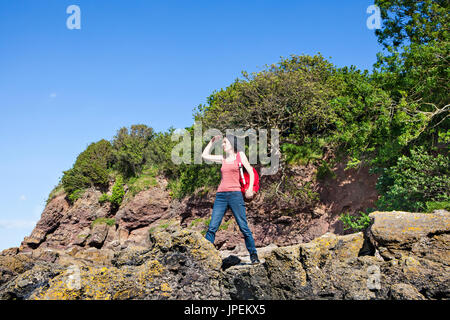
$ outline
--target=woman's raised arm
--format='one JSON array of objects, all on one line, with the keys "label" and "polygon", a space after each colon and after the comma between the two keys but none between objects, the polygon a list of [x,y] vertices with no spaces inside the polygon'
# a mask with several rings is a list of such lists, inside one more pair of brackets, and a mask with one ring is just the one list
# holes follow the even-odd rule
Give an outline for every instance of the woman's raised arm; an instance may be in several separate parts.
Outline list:
[{"label": "woman's raised arm", "polygon": [[202,154],[202,158],[206,160],[209,160],[218,163],[222,163],[223,156],[221,155],[212,155],[211,156],[210,151],[214,142],[221,138],[220,137],[218,134],[218,136],[214,136],[205,148]]}]

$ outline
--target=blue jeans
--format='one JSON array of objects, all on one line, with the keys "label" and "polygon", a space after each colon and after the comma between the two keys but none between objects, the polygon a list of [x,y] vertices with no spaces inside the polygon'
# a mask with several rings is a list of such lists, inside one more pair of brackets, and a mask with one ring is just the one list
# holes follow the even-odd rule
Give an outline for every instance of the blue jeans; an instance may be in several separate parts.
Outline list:
[{"label": "blue jeans", "polygon": [[252,233],[248,226],[246,216],[246,210],[243,195],[241,191],[229,191],[227,192],[218,192],[217,191],[210,222],[205,238],[209,241],[214,244],[215,235],[221,223],[228,206],[230,207],[232,211],[240,230],[244,236],[247,249],[250,254],[257,253]]}]

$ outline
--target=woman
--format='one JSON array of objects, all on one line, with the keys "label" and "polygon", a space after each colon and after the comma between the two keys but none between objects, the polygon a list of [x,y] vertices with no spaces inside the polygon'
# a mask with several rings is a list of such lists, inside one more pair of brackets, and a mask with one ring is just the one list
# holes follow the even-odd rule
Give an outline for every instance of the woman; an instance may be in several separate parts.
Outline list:
[{"label": "woman", "polygon": [[250,176],[250,185],[248,189],[245,193],[245,198],[252,198],[253,194],[254,172],[244,152],[238,150],[237,136],[227,135],[222,141],[222,147],[226,154],[225,158],[221,155],[211,155],[210,151],[213,144],[220,139],[220,136],[213,137],[202,153],[202,158],[208,160],[222,164],[221,171],[222,178],[217,190],[210,223],[205,238],[209,241],[214,244],[215,235],[221,223],[228,206],[230,207],[241,231],[244,235],[246,247],[250,254],[250,259],[252,264],[259,263],[259,261],[252,233],[248,226],[246,216],[246,210],[239,180],[239,170],[237,158],[238,151],[242,163]]}]

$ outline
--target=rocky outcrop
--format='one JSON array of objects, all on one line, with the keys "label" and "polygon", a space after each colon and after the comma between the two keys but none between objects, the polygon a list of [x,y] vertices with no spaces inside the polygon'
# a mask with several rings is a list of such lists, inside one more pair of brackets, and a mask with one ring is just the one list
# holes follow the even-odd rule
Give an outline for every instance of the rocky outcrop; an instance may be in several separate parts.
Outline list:
[{"label": "rocky outcrop", "polygon": [[254,265],[245,263],[248,257],[232,256],[225,257],[197,231],[181,227],[179,221],[173,220],[148,230],[146,246],[126,241],[110,248],[83,247],[76,245],[66,248],[56,248],[40,247],[34,250],[9,249],[2,252],[0,258],[0,299],[7,299],[344,299],[450,299],[449,237],[450,229],[450,213],[446,211],[437,211],[431,214],[399,212],[375,212],[370,215],[374,222],[366,233],[343,235],[327,233],[309,242],[280,247],[274,246],[259,251],[262,264]]},{"label": "rocky outcrop", "polygon": [[450,265],[450,252],[444,244],[450,244],[450,235],[448,231],[450,227],[450,218],[447,211],[443,210],[437,210],[432,213],[426,214],[397,211],[380,213],[381,212],[374,212],[369,215],[375,222],[371,227],[371,240],[377,247],[381,255],[386,259],[400,258],[407,253],[416,256],[423,257],[431,261],[439,261]]},{"label": "rocky outcrop", "polygon": [[[20,251],[28,251],[43,248],[64,249],[76,245],[80,247],[110,248],[128,241],[136,244],[147,245],[147,238],[149,228],[167,219],[174,218],[177,214],[170,205],[170,196],[163,186],[159,186],[141,192],[122,205],[116,212],[108,202],[99,203],[99,199],[102,193],[94,188],[89,189],[71,206],[63,193],[49,202],[36,226],[29,237],[25,237],[20,247]],[[108,221],[109,225],[97,222],[102,219]]]},{"label": "rocky outcrop", "polygon": [[160,188],[153,188],[139,193],[130,201],[120,208],[116,215],[116,219],[118,224],[121,228],[130,232],[137,229],[151,225],[154,222],[160,219],[170,218],[170,216],[165,215],[170,203],[170,198],[167,191]]},{"label": "rocky outcrop", "polygon": [[38,247],[46,238],[50,234],[54,232],[59,226],[62,219],[65,214],[69,209],[70,206],[65,194],[63,194],[53,199],[45,208],[43,212],[39,221],[29,237],[25,237],[23,242],[23,246],[28,247],[33,249]]},{"label": "rocky outcrop", "polygon": [[91,228],[92,222],[98,218],[107,217],[110,213],[110,207],[108,204],[100,205],[98,200],[101,195],[100,191],[93,189],[89,189],[86,193],[71,206],[67,200],[65,194],[60,195],[49,202],[36,226],[32,232],[30,237],[26,237],[19,248],[23,251],[40,247],[55,248],[66,248],[74,244],[84,245],[90,234],[85,231]]}]

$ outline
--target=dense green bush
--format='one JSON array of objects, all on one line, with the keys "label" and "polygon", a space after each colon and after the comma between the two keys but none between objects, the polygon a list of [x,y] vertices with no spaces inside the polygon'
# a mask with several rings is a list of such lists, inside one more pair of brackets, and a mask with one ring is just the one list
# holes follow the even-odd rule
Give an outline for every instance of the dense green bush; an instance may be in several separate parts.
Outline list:
[{"label": "dense green bush", "polygon": [[323,147],[327,144],[323,139],[311,137],[306,137],[304,143],[300,145],[289,143],[285,143],[280,146],[281,151],[285,158],[285,159],[288,164],[299,164],[306,165],[312,161],[320,160],[323,156]]},{"label": "dense green bush", "polygon": [[148,142],[147,146],[144,151],[144,158],[146,165],[150,166],[154,166],[158,169],[158,173],[162,174],[170,178],[173,178],[177,176],[179,170],[178,166],[173,163],[171,159],[171,153],[172,149],[178,142],[170,140],[175,129],[172,127],[170,127],[167,132],[162,132],[156,133],[152,139]]},{"label": "dense green bush", "polygon": [[[349,158],[347,167],[357,167],[364,163],[369,164],[377,163],[382,164],[388,164],[391,158],[402,149],[397,146],[396,139],[397,133],[392,131],[390,114],[391,100],[388,93],[379,88],[377,83],[373,81],[366,71],[362,72],[353,67],[336,69],[334,75],[336,82],[336,97],[330,100],[330,107],[334,110],[335,120],[330,126],[327,135],[327,146],[334,151],[341,158]],[[389,147],[389,152],[379,151]]]},{"label": "dense green bush", "polygon": [[123,200],[125,194],[124,187],[123,178],[120,176],[118,176],[112,189],[112,193],[110,199],[111,204],[116,207],[119,207]]},{"label": "dense green bush", "polygon": [[77,189],[75,190],[69,194],[68,193],[68,198],[71,203],[75,203],[76,201],[77,200],[82,197],[86,190],[82,189]]},{"label": "dense green bush", "polygon": [[145,125],[142,124],[138,125],[132,125],[130,129],[124,127],[119,130],[113,140],[112,144],[114,151],[114,163],[113,167],[121,173],[126,178],[138,175],[145,163],[144,154],[149,142],[150,142],[154,135],[153,129]]},{"label": "dense green bush", "polygon": [[103,193],[99,198],[98,200],[100,204],[102,204],[108,201],[110,201],[110,197],[107,195],[109,194]]},{"label": "dense green bush", "polygon": [[213,188],[218,186],[220,182],[221,177],[220,172],[220,166],[212,164],[210,165],[206,164],[200,165],[191,164],[191,165],[184,164],[180,164],[179,172],[180,176],[177,178],[169,180],[169,188],[172,192],[172,196],[176,198],[181,198],[187,195],[194,193],[198,189],[204,187],[211,187]]},{"label": "dense green bush", "polygon": [[244,79],[238,79],[228,87],[212,94],[208,99],[208,105],[199,105],[194,114],[195,119],[202,122],[203,126],[224,130],[228,128],[276,128],[280,130],[280,145],[287,163],[304,163],[322,158],[324,149],[331,149],[336,154],[348,159],[348,167],[357,167],[364,164],[383,166],[393,165],[398,156],[407,151],[411,142],[418,138],[429,125],[440,117],[417,111],[417,103],[406,99],[396,101],[391,96],[391,92],[381,87],[385,82],[380,79],[380,72],[373,76],[366,71],[362,72],[353,66],[349,67],[337,68],[327,61],[320,54],[313,56],[299,56],[293,55],[289,58],[283,58],[279,63],[251,76],[244,72]]},{"label": "dense green bush", "polygon": [[411,149],[411,156],[400,156],[395,166],[382,169],[382,173],[377,183],[377,189],[381,196],[377,203],[377,207],[381,210],[426,211],[430,208],[436,209],[440,207],[439,202],[444,206],[450,201],[450,163],[448,155],[439,154],[435,156],[427,152],[422,146]]},{"label": "dense green bush", "polygon": [[75,163],[72,168],[64,172],[61,182],[65,191],[68,195],[69,200],[74,201],[79,197],[83,190],[91,186],[94,186],[102,188],[107,187],[109,179],[108,168],[112,162],[113,158],[113,152],[111,144],[105,140],[100,140],[99,142],[90,144],[77,158]]},{"label": "dense green bush", "polygon": [[431,212],[435,210],[444,209],[448,211],[450,211],[450,201],[430,201],[426,202],[426,212],[430,213]]},{"label": "dense green bush", "polygon": [[110,197],[105,193],[104,193],[100,196],[98,201],[102,204],[107,201],[111,203],[114,208],[118,208],[121,204],[124,198],[125,193],[124,188],[124,184],[122,176],[118,175],[112,189],[112,193]]},{"label": "dense green bush", "polygon": [[333,170],[332,172],[332,165],[330,165],[327,161],[323,160],[322,160],[320,164],[317,168],[316,177],[319,180],[323,180],[327,178],[331,178],[332,179],[336,178],[336,174]]},{"label": "dense green bush", "polygon": [[335,95],[335,80],[333,76],[333,65],[319,54],[314,56],[302,55],[293,55],[289,58],[282,58],[278,64],[273,64],[261,72],[249,74],[243,71],[243,79],[238,79],[228,87],[210,95],[207,100],[207,105],[199,105],[194,114],[195,120],[202,121],[203,127],[216,128],[222,131],[228,128],[278,128],[283,137],[289,137],[291,141],[282,141],[302,143],[305,136],[319,133],[325,128],[335,121],[334,111],[329,107],[329,102]]}]

